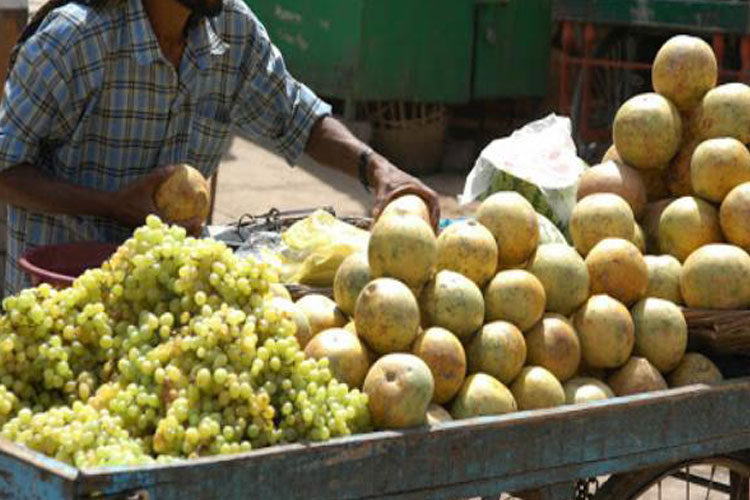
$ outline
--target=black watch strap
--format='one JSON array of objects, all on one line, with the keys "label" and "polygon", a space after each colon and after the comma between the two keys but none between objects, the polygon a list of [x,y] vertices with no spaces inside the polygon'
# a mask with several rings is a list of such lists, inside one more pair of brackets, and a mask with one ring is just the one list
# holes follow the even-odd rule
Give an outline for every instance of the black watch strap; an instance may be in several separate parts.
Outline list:
[{"label": "black watch strap", "polygon": [[370,192],[371,188],[370,184],[367,178],[367,167],[373,154],[374,153],[372,149],[367,149],[360,153],[358,161],[358,171],[359,179],[366,191]]}]

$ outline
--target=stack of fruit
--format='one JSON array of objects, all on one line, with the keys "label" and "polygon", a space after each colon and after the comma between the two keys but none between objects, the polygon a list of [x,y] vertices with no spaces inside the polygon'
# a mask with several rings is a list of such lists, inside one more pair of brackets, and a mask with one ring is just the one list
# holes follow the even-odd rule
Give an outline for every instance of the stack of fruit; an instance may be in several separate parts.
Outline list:
[{"label": "stack of fruit", "polygon": [[[641,218],[646,249],[651,253],[673,256],[649,259],[649,267],[657,268],[660,282],[669,277],[673,292],[667,296],[678,303],[683,300],[691,308],[720,309],[744,309],[750,307],[750,227],[747,223],[750,212],[750,154],[746,146],[750,141],[750,87],[740,83],[729,83],[717,87],[717,63],[711,47],[700,39],[687,36],[677,36],[668,41],[659,51],[653,65],[653,85],[657,93],[639,95],[626,102],[617,113],[613,126],[614,145],[603,159],[612,161],[593,168],[584,176],[581,195],[597,192],[613,192],[627,200],[634,215]],[[620,214],[620,232],[628,224]],[[651,202],[646,206],[646,193]]]},{"label": "stack of fruit", "polygon": [[667,388],[666,375],[673,386],[721,380],[721,374],[708,359],[696,353],[686,355],[687,327],[679,306],[664,298],[663,290],[674,293],[673,261],[656,258],[650,287],[648,261],[632,242],[635,224],[630,204],[616,194],[595,192],[576,205],[570,225],[576,248],[561,243],[539,244],[539,223],[533,207],[516,192],[499,192],[482,202],[474,220],[453,223],[437,237],[428,223],[427,209],[417,196],[405,196],[391,203],[373,228],[367,256],[354,254],[341,265],[334,282],[334,301],[316,294],[285,307],[296,312],[299,323],[298,338],[309,356],[328,359],[334,376],[367,393],[373,422],[380,428],[403,428],[430,422],[545,408]]}]

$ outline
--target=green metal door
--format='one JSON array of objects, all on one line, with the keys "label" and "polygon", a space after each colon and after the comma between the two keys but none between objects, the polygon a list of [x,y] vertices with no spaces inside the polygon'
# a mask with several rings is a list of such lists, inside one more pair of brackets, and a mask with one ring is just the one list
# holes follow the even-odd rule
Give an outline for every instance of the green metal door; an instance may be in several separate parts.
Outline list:
[{"label": "green metal door", "polygon": [[474,76],[472,93],[474,98],[484,98],[518,96],[531,96],[540,97],[546,95],[550,56],[552,22],[551,9],[551,0],[503,0],[501,1],[485,1],[477,5]]},{"label": "green metal door", "polygon": [[356,94],[367,99],[461,102],[470,99],[471,57],[473,4],[464,0],[370,0],[365,2],[363,17],[363,28]]},{"label": "green metal door", "polygon": [[246,0],[267,28],[272,39],[282,52],[291,72],[321,95],[362,100],[405,100],[455,103],[481,98],[545,94],[550,51],[551,0]]},{"label": "green metal door", "polygon": [[276,0],[248,0],[248,4],[267,29],[272,41],[280,50],[291,73],[321,94],[331,96],[348,96],[353,89],[357,72],[362,26],[360,22],[364,0]]}]

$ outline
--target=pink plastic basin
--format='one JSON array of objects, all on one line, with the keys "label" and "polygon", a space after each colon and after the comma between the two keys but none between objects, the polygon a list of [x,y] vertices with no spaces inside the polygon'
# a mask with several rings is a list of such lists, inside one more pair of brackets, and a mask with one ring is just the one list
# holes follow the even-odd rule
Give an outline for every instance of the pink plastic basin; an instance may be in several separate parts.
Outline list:
[{"label": "pink plastic basin", "polygon": [[89,269],[98,267],[116,251],[119,245],[111,243],[87,242],[73,243],[38,247],[28,251],[18,261],[20,267],[29,275],[34,286],[42,283],[46,283],[59,288],[70,286],[76,278]]}]

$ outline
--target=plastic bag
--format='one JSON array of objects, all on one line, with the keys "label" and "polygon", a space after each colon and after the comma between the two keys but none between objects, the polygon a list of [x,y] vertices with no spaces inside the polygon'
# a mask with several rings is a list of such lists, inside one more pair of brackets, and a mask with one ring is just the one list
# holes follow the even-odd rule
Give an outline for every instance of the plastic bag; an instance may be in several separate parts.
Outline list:
[{"label": "plastic bag", "polygon": [[280,233],[268,231],[249,232],[248,238],[239,247],[235,252],[235,255],[241,258],[246,258],[250,257],[260,262],[264,262],[273,266],[280,270],[282,267],[282,262],[281,255],[285,247]]},{"label": "plastic bag", "polygon": [[552,114],[542,119],[528,124],[507,137],[493,141],[482,151],[466,181],[464,191],[458,200],[463,204],[484,199],[495,192],[507,190],[516,191],[527,199],[539,213],[551,220],[557,227],[566,232],[569,219],[576,200],[576,193],[580,176],[587,168],[586,163],[577,156],[575,144],[571,136],[571,123],[569,118]]},{"label": "plastic bag", "polygon": [[324,210],[318,210],[308,217],[295,223],[282,233],[283,246],[280,252],[282,267],[282,281],[286,283],[296,283],[318,287],[328,287],[332,285],[335,274],[343,259],[356,252],[366,252],[369,241],[369,232],[342,221]]},{"label": "plastic bag", "polygon": [[537,213],[538,219],[540,236],[539,245],[552,244],[558,243],[561,244],[569,244],[569,243],[564,234],[554,223],[544,216]]}]

